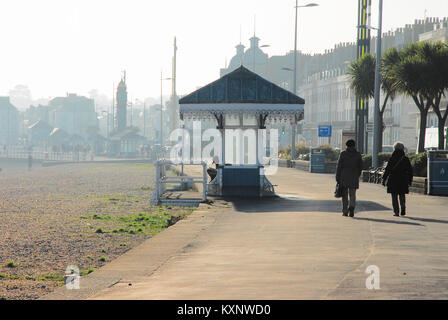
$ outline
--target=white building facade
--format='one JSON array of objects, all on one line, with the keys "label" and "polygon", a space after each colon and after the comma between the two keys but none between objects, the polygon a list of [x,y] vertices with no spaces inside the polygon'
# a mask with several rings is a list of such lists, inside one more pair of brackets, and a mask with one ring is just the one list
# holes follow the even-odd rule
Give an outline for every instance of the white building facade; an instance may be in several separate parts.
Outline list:
[{"label": "white building facade", "polygon": [[19,136],[19,113],[16,107],[10,103],[10,97],[0,97],[0,145],[13,145],[17,144]]},{"label": "white building facade", "polygon": [[[309,76],[299,89],[299,95],[305,99],[305,117],[303,125],[303,137],[309,145],[314,146],[329,144],[333,147],[345,148],[341,142],[342,131],[355,131],[355,121],[356,99],[354,92],[350,87],[350,82],[347,73],[348,62],[345,68],[338,68],[331,70],[325,70]],[[383,135],[383,145],[392,145],[397,141],[402,141],[411,152],[417,150],[419,126],[419,112],[412,98],[401,95],[397,95],[394,100],[389,99],[383,115],[384,130]],[[402,29],[398,29],[395,33],[390,32],[383,34],[384,51],[391,47],[404,48],[412,42],[421,41],[447,41],[448,37],[447,19],[439,20],[430,18],[425,21],[418,21],[413,25],[408,25]],[[318,125],[332,125],[332,139],[318,137]],[[428,127],[437,127],[437,119],[434,113],[430,112],[428,118]],[[370,98],[368,122],[373,123],[373,111],[374,101]],[[373,143],[373,134],[368,132],[368,151],[371,152]],[[376,38],[372,38],[372,52],[375,52]],[[385,95],[382,91],[380,105],[382,107]],[[441,107],[447,105],[447,101],[442,101]],[[426,31],[432,27],[433,31]]]},{"label": "white building facade", "polygon": [[[324,144],[329,144],[334,147],[343,148],[341,137],[343,131],[355,131],[355,121],[356,99],[347,76],[347,68],[352,61],[356,60],[356,42],[336,44],[334,48],[323,53],[310,55],[298,51],[297,64],[297,94],[305,99],[305,118],[296,131],[296,142],[305,142],[311,146],[318,146]],[[288,90],[292,89],[294,57],[293,51],[281,56],[268,57],[261,49],[259,45],[259,38],[250,38],[251,44],[250,48],[246,50],[242,44],[236,45],[236,54],[230,61],[229,65],[221,71],[221,76],[242,65],[255,72],[270,81]],[[410,97],[398,96],[392,101],[388,101],[384,114],[384,120],[383,145],[390,145],[399,140],[405,143],[409,151],[413,151],[417,148],[418,125],[419,111]],[[402,28],[387,32],[382,34],[382,47],[383,53],[390,48],[394,47],[400,49],[407,47],[411,43],[421,41],[443,41],[447,44],[448,34],[448,18],[428,18],[424,20],[415,20],[413,24],[409,24]],[[284,147],[290,144],[291,124],[277,126],[286,134],[279,136],[280,147]],[[318,138],[318,125],[332,125],[332,138]],[[428,126],[437,126],[437,121],[435,115],[430,113],[428,117]],[[369,123],[373,121],[373,98],[369,103]],[[374,55],[376,48],[376,36],[371,39],[370,51]],[[367,149],[372,150],[373,135],[368,133]],[[443,107],[448,103],[442,102]]]}]

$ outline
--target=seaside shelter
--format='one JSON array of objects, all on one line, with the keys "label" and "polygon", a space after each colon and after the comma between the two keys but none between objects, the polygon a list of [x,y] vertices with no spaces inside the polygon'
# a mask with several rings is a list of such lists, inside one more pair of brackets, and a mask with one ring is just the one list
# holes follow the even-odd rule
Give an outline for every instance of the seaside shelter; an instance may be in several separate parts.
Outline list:
[{"label": "seaside shelter", "polygon": [[[179,109],[181,121],[195,121],[212,120],[217,122],[217,128],[221,134],[221,151],[219,164],[217,164],[217,175],[208,186],[208,194],[222,196],[261,197],[274,195],[274,189],[265,174],[265,156],[266,123],[283,123],[288,125],[293,124],[303,119],[305,101],[298,96],[265,79],[241,65],[240,67],[209,84],[185,96],[179,100]],[[251,163],[244,163],[245,146],[252,148],[251,154],[255,152],[255,161]],[[255,132],[255,143],[245,143],[245,133],[249,129]],[[226,158],[229,150],[238,153],[239,163],[233,162]],[[238,131],[239,135],[234,136],[226,143],[228,130]],[[231,144],[230,149],[227,144]]]}]

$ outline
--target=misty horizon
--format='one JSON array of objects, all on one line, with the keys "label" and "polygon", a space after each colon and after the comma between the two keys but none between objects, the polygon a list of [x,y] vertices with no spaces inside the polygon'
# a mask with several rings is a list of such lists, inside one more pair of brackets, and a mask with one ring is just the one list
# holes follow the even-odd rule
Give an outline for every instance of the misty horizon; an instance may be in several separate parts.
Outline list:
[{"label": "misty horizon", "polygon": [[[293,49],[294,23],[294,1],[290,0],[273,3],[266,1],[227,2],[224,6],[217,6],[218,2],[201,0],[188,4],[174,0],[164,2],[150,3],[133,1],[125,7],[114,1],[77,1],[61,3],[49,0],[36,2],[24,1],[3,1],[3,10],[10,13],[0,22],[9,50],[5,51],[1,61],[0,96],[5,96],[18,84],[28,86],[34,98],[64,96],[67,92],[87,96],[91,90],[96,89],[100,95],[112,96],[113,85],[119,81],[122,69],[128,72],[129,94],[132,99],[160,98],[160,71],[165,76],[171,76],[171,59],[173,52],[173,38],[177,37],[178,56],[177,75],[177,91],[180,96],[219,78],[219,71],[235,54],[234,46],[241,42],[247,48],[254,33],[260,38],[260,45],[270,45],[262,50],[271,57],[285,54]],[[338,1],[320,0],[318,7],[299,10],[298,50],[308,54],[322,53],[339,43],[356,41],[357,0]],[[448,16],[448,7],[438,0],[421,1],[399,1],[384,2],[384,32],[411,24],[417,19]],[[376,4],[372,4],[372,25],[376,25]],[[163,95],[169,96],[171,84],[165,82]]]}]

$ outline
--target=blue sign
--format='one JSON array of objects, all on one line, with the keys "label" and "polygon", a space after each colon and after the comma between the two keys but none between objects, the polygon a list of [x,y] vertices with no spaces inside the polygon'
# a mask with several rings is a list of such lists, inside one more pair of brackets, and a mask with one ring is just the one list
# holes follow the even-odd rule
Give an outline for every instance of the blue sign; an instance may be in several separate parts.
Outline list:
[{"label": "blue sign", "polygon": [[332,135],[332,126],[330,125],[319,125],[318,128],[318,136],[321,137],[331,137]]}]

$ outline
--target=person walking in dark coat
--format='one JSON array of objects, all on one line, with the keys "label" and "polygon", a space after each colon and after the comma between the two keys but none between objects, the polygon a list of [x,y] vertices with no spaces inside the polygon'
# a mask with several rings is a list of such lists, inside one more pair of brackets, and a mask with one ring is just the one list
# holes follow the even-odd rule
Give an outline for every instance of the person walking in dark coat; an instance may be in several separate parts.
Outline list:
[{"label": "person walking in dark coat", "polygon": [[336,180],[342,188],[342,194],[343,216],[348,216],[353,217],[356,204],[356,190],[359,189],[359,180],[362,170],[362,158],[360,153],[355,149],[356,142],[351,139],[346,142],[347,149],[340,154],[338,161],[336,175]]},{"label": "person walking in dark coat", "polygon": [[399,216],[400,208],[401,206],[401,214],[403,217],[406,213],[406,201],[405,194],[409,194],[409,186],[412,185],[413,177],[413,170],[409,158],[405,156],[404,145],[400,142],[396,142],[394,145],[394,151],[390,159],[387,164],[383,177],[383,185],[386,185],[386,179],[387,181],[387,193],[391,193],[394,216]]}]

